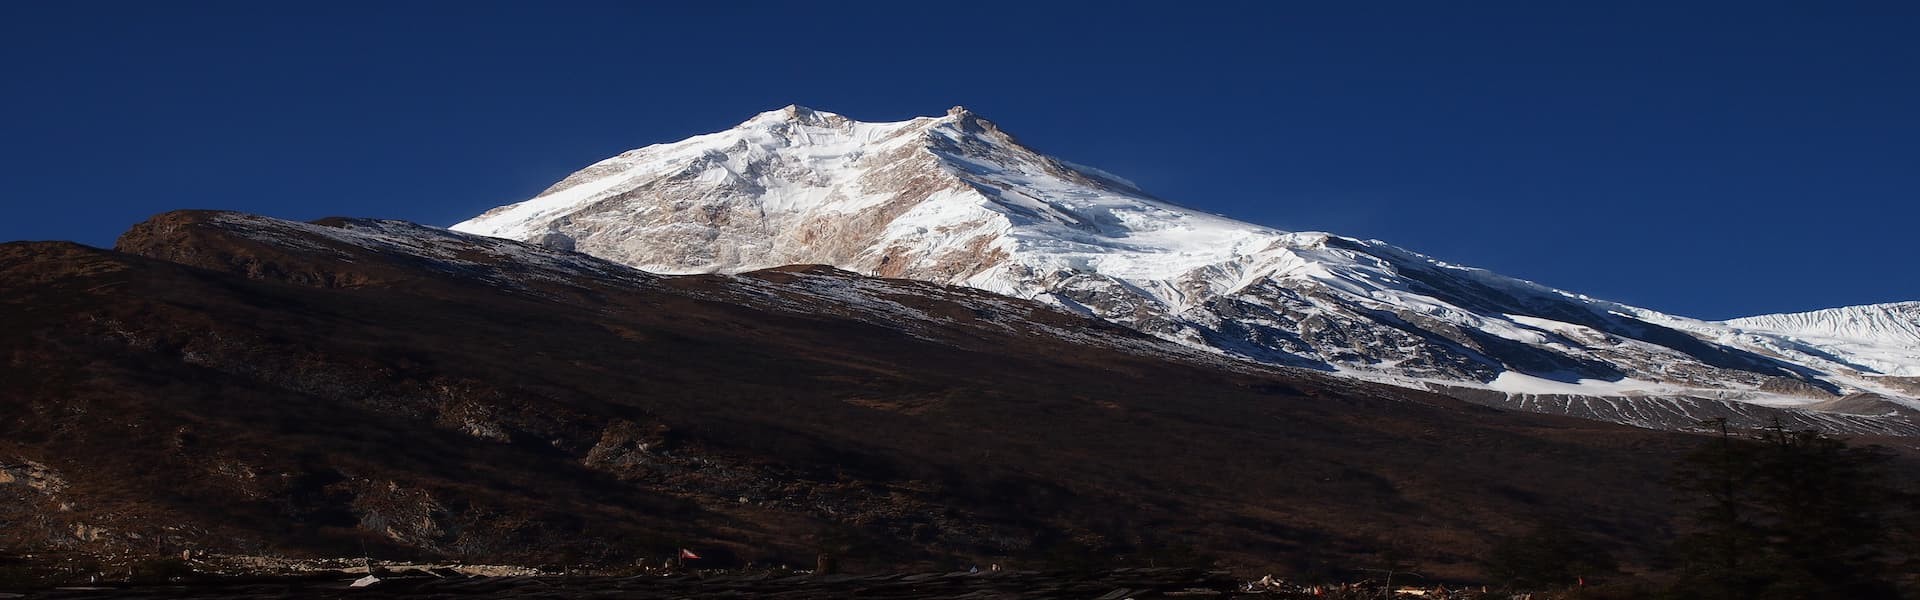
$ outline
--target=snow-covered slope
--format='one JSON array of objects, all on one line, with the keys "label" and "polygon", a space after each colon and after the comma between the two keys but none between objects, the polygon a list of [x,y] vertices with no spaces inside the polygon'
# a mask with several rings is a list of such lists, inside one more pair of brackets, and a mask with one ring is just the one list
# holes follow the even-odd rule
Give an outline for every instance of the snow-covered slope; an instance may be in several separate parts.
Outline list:
[{"label": "snow-covered slope", "polygon": [[[1320,233],[1286,232],[1186,209],[1155,198],[1119,177],[1042,155],[960,106],[943,115],[892,123],[863,123],[822,111],[790,107],[761,114],[729,130],[626,152],[582,169],[531,200],[494,209],[452,228],[459,231],[531,241],[662,273],[736,272],[797,263],[819,263],[867,274],[959,284],[1054,304],[1207,350],[1253,361],[1310,368],[1406,385],[1480,389],[1533,398],[1565,395],[1650,398],[1704,398],[1806,406],[1854,392],[1901,393],[1866,374],[1909,373],[1920,366],[1911,356],[1826,349],[1824,341],[1782,333],[1795,320],[1717,323],[1660,314],[1445,262],[1380,242]],[[1875,325],[1870,341],[1882,349],[1892,328]],[[1841,334],[1854,331],[1834,324],[1815,328]],[[1871,356],[1888,362],[1837,364]],[[1835,361],[1805,360],[1823,352]]]},{"label": "snow-covered slope", "polygon": [[1776,349],[1781,353],[1808,361],[1823,361],[1837,368],[1848,369],[1869,375],[1904,377],[1920,377],[1920,301],[1835,308],[1808,312],[1757,316],[1728,320],[1723,323],[1755,339],[1751,342]]}]

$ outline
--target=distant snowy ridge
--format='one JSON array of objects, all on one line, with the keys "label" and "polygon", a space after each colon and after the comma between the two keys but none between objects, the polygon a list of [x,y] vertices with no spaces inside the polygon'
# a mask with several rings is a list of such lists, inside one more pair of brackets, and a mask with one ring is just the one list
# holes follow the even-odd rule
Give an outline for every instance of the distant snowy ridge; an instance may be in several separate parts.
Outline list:
[{"label": "distant snowy ridge", "polygon": [[1892,303],[1854,306],[1795,313],[1764,315],[1733,319],[1723,322],[1739,329],[1818,338],[1852,341],[1869,344],[1920,346],[1920,302]]},{"label": "distant snowy ridge", "polygon": [[755,116],[733,129],[633,150],[588,166],[531,200],[490,210],[452,229],[575,250],[657,273],[738,272],[792,264],[824,264],[864,274],[951,283],[1049,303],[1198,348],[1256,362],[1309,368],[1416,387],[1472,388],[1512,394],[1706,398],[1805,407],[1851,393],[1874,393],[1912,402],[1904,385],[1879,376],[1920,373],[1920,358],[1897,352],[1897,317],[1850,329],[1838,318],[1810,318],[1801,336],[1785,333],[1798,320],[1710,322],[1609,302],[1427,257],[1383,242],[1312,232],[1287,232],[1188,209],[1154,198],[1118,176],[1055,159],[1028,148],[993,123],[958,106],[941,116],[870,124],[792,105]]},{"label": "distant snowy ridge", "polygon": [[1827,357],[1811,357],[1841,363],[1867,374],[1906,377],[1920,377],[1920,302],[1902,302],[1836,308],[1806,312],[1755,316],[1729,320],[1722,322],[1742,333],[1766,338],[1770,344],[1787,348],[1802,346],[1831,355]]}]

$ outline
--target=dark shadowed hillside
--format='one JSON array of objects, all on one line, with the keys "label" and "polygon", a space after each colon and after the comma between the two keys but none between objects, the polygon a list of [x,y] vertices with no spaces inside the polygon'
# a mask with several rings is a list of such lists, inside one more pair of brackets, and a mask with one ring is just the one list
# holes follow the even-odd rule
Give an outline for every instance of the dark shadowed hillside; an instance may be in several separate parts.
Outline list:
[{"label": "dark shadowed hillside", "polygon": [[737,276],[653,276],[580,255],[395,222],[333,219],[310,225],[230,213],[171,212],[133,228],[113,252],[60,242],[0,244],[0,532],[3,549],[173,552],[186,548],[300,555],[442,556],[495,562],[624,561],[696,546],[716,560],[808,562],[828,550],[855,568],[980,560],[1033,564],[1076,557],[1171,563],[1209,555],[1246,568],[1368,567],[1382,548],[1411,556],[1433,575],[1469,576],[1492,536],[1517,533],[1547,519],[1570,522],[1631,563],[1644,562],[1670,516],[1665,466],[1696,438],[1596,422],[1490,409],[1417,392],[1229,362],[1037,304],[933,283],[866,278],[822,267],[792,267]]}]

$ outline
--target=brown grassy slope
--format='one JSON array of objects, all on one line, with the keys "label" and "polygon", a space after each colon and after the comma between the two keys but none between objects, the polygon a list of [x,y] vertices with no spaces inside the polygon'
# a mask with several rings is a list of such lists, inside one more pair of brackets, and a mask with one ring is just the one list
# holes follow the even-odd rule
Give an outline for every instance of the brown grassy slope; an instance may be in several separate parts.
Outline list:
[{"label": "brown grassy slope", "polygon": [[[875,566],[974,557],[1032,563],[1048,556],[1164,557],[1199,551],[1257,570],[1324,562],[1361,567],[1383,546],[1395,546],[1437,574],[1467,576],[1491,535],[1524,529],[1544,518],[1569,518],[1633,560],[1645,557],[1671,512],[1661,481],[1669,461],[1693,439],[1599,423],[1483,409],[1429,395],[1282,372],[1249,374],[1101,348],[1031,331],[1006,331],[957,318],[910,334],[827,305],[801,312],[756,306],[733,278],[687,277],[624,283],[547,281],[516,291],[374,252],[335,256],[206,224],[207,213],[169,213],[131,232],[118,253],[59,243],[0,244],[0,462],[41,461],[69,482],[58,494],[31,494],[0,517],[36,526],[4,528],[7,546],[197,547],[351,555],[368,539],[383,551],[526,562],[576,555],[622,558],[692,545],[753,559],[803,561],[822,548]],[[942,315],[982,314],[977,292],[955,290],[927,299],[920,283],[896,282],[898,299]],[[1113,336],[1110,328],[1031,305],[1029,317]],[[92,542],[74,542],[74,524],[107,529]],[[777,285],[794,274],[761,274]]]}]

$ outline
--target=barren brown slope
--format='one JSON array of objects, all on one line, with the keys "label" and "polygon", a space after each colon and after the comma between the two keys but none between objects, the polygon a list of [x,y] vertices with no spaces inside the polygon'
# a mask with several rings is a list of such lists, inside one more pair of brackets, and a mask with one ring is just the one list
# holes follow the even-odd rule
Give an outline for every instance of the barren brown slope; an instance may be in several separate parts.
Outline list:
[{"label": "barren brown slope", "polygon": [[1694,438],[1587,421],[1498,411],[1423,394],[1280,371],[1236,372],[1159,341],[1026,302],[926,283],[870,279],[821,268],[784,269],[745,277],[659,277],[610,268],[594,259],[390,222],[332,220],[310,225],[226,213],[175,212],[131,230],[116,252],[59,243],[0,244],[0,464],[60,480],[56,487],[0,482],[6,548],[208,549],[354,555],[366,539],[380,552],[525,562],[575,555],[620,560],[692,546],[746,559],[804,561],[823,548],[869,566],[986,558],[1019,564],[1072,555],[1129,560],[1206,553],[1252,569],[1323,562],[1353,567],[1392,544],[1440,575],[1468,576],[1491,536],[1559,517],[1596,533],[1629,559],[1643,558],[1668,518],[1664,466]]}]

